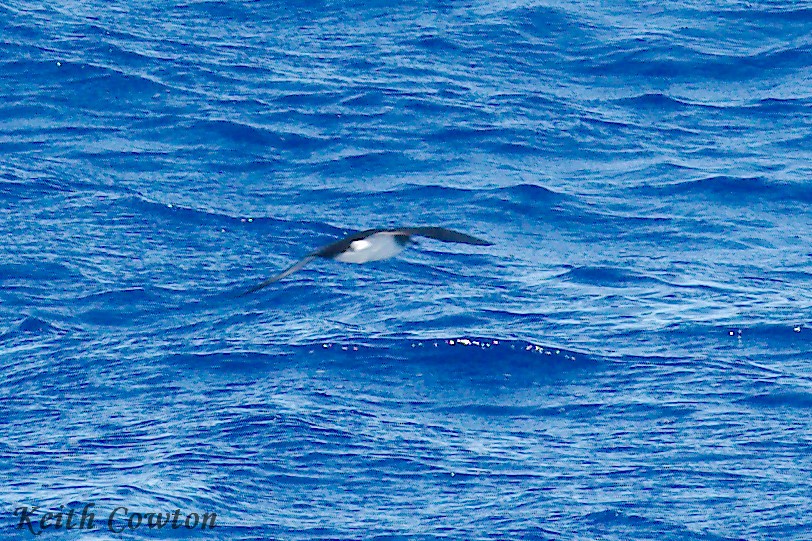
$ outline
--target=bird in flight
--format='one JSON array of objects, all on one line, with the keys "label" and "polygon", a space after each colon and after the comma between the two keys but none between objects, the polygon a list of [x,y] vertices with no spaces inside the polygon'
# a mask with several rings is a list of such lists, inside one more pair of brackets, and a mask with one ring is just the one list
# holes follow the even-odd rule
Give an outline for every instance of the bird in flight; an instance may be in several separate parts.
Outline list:
[{"label": "bird in flight", "polygon": [[493,243],[462,233],[439,227],[406,227],[393,229],[370,229],[354,234],[323,247],[311,253],[278,274],[253,287],[243,294],[249,294],[260,290],[271,284],[288,276],[299,270],[316,258],[327,258],[342,262],[353,263],[362,263],[387,259],[396,255],[411,243],[415,243],[412,236],[420,236],[448,243],[459,243],[482,246],[489,246]]}]

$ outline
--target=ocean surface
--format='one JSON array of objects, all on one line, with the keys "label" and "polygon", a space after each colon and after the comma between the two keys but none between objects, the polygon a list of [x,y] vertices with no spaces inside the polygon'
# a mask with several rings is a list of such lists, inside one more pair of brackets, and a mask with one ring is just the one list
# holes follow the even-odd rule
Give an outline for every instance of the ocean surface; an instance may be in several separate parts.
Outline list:
[{"label": "ocean surface", "polygon": [[[812,533],[812,3],[801,1],[640,2],[464,1],[49,1],[0,0],[0,539],[413,540],[810,540]],[[238,295],[317,248],[361,229],[420,225],[445,226],[492,241],[488,248],[424,240],[392,259],[361,266],[321,260],[264,290]],[[95,512],[93,525],[66,527],[67,513]],[[152,520],[179,510],[180,522],[159,528]],[[214,529],[195,522],[213,512]]]}]

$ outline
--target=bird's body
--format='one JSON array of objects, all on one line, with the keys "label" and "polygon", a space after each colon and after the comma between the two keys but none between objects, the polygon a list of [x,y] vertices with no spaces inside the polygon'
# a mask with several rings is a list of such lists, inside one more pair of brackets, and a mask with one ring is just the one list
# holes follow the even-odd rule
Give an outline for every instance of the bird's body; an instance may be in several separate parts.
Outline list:
[{"label": "bird's body", "polygon": [[387,259],[396,255],[406,247],[410,241],[410,237],[406,235],[400,235],[388,232],[377,232],[365,237],[351,241],[345,251],[340,252],[331,258],[337,261],[352,263],[362,263]]},{"label": "bird's body", "polygon": [[421,236],[444,242],[448,242],[487,246],[493,243],[462,233],[438,227],[412,227],[392,229],[371,229],[354,234],[326,246],[311,253],[290,267],[247,291],[246,294],[259,290],[297,271],[318,257],[327,258],[346,263],[363,263],[391,258],[401,252],[405,247],[414,242],[411,236]]}]

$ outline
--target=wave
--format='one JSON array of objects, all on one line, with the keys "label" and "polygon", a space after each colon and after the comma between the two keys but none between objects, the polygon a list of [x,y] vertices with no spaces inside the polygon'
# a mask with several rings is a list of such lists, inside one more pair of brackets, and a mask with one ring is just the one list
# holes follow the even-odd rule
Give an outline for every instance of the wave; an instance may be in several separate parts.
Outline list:
[{"label": "wave", "polygon": [[747,404],[757,408],[784,408],[798,410],[808,410],[812,409],[812,393],[800,388],[795,390],[784,390],[765,393],[743,398],[737,402]]},{"label": "wave", "polygon": [[561,367],[583,367],[601,363],[601,358],[578,351],[540,344],[520,339],[504,339],[481,337],[467,337],[441,338],[435,331],[422,338],[410,337],[386,337],[372,338],[359,334],[354,340],[351,335],[301,343],[267,343],[259,350],[257,345],[244,344],[242,349],[225,349],[220,351],[172,354],[165,359],[171,364],[185,364],[216,369],[231,367],[240,370],[251,368],[253,370],[295,360],[318,358],[352,362],[354,360],[372,362],[401,360],[406,357],[413,361],[446,363],[453,364],[475,359],[485,362],[516,362],[537,360]]},{"label": "wave", "polygon": [[557,278],[571,281],[583,284],[596,285],[607,287],[626,287],[631,285],[638,286],[642,286],[648,284],[662,284],[661,280],[655,277],[644,274],[632,269],[616,267],[584,266],[579,266],[563,272]]},{"label": "wave", "polygon": [[57,337],[65,335],[68,331],[64,328],[59,326],[55,323],[39,317],[29,315],[3,332],[0,332],[0,344],[6,344],[11,341],[17,339],[36,338],[40,339],[48,337]]},{"label": "wave", "polygon": [[43,176],[6,165],[0,172],[0,196],[4,201],[17,203],[25,201],[37,200],[44,196],[50,196],[70,191],[70,187],[44,175]]},{"label": "wave", "polygon": [[319,136],[310,133],[281,130],[275,127],[261,125],[231,118],[222,118],[218,119],[197,119],[181,123],[181,127],[186,128],[188,141],[198,144],[213,145],[219,148],[235,145],[247,145],[261,147],[263,153],[269,153],[282,151],[292,153],[302,152],[309,153],[320,151],[328,147],[335,142],[335,138]]},{"label": "wave", "polygon": [[683,181],[647,185],[633,188],[633,192],[644,195],[710,196],[726,203],[734,205],[756,201],[792,202],[807,203],[812,202],[812,193],[807,186],[801,183],[776,181],[764,176],[754,176],[750,177],[722,175],[711,175]]},{"label": "wave", "polygon": [[658,113],[679,111],[686,110],[698,107],[712,109],[724,109],[728,106],[722,103],[704,102],[695,101],[684,97],[677,97],[669,94],[658,92],[647,92],[630,96],[613,99],[609,102],[636,108],[650,108],[654,110]]},{"label": "wave", "polygon": [[731,536],[720,535],[710,532],[698,532],[687,526],[678,522],[650,518],[644,515],[639,515],[620,509],[608,509],[589,513],[583,518],[595,526],[598,531],[609,530],[614,534],[623,537],[649,536],[666,539],[679,539],[685,541],[741,541],[741,537],[737,535]]}]

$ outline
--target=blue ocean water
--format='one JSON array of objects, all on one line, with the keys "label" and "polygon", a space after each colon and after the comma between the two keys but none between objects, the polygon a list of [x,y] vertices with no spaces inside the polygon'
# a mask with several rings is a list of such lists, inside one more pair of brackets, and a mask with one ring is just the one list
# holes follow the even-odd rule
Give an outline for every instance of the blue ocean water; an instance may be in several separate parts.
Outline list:
[{"label": "blue ocean water", "polygon": [[[3,539],[291,539],[807,540],[812,538],[812,2],[0,1],[0,535]],[[252,296],[235,296],[312,250],[360,229],[398,225],[445,225],[495,242],[493,247],[446,245],[424,239],[397,258],[363,266],[321,261]],[[128,528],[125,515],[174,512],[217,515],[215,528]],[[32,530],[46,512],[95,510],[95,527],[67,529],[50,524],[39,536],[20,528],[20,507],[36,508]]]}]

